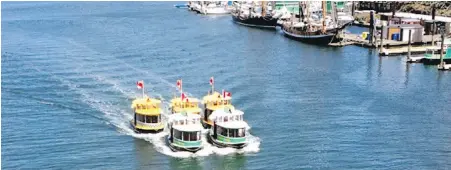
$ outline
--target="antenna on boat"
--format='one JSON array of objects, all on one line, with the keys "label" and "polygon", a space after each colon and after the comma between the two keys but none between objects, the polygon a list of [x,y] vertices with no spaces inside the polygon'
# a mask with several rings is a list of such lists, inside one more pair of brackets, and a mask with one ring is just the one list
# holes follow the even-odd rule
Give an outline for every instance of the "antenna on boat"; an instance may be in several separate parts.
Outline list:
[{"label": "antenna on boat", "polygon": [[212,95],[214,92],[214,79],[213,75],[210,79],[210,84],[212,88],[211,93]]}]

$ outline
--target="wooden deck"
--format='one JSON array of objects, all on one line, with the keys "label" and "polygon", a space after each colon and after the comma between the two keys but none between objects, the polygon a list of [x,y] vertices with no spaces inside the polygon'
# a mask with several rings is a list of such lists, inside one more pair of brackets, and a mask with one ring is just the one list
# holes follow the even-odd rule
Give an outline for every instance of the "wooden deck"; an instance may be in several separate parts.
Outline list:
[{"label": "wooden deck", "polygon": [[[381,56],[388,56],[401,55],[408,54],[408,46],[404,46],[402,47],[398,47],[386,49],[383,49],[381,53],[380,51],[379,54]],[[434,49],[434,51],[439,51],[440,49],[439,47],[429,46],[412,46],[411,49],[411,54],[422,54],[426,53],[427,49]],[[412,62],[417,60],[421,60],[423,58],[412,58]]]},{"label": "wooden deck", "polygon": [[[343,41],[346,42],[350,42],[348,41],[355,42],[352,44],[359,45],[369,47],[376,47],[380,46],[380,40],[379,38],[374,41],[373,44],[369,43],[369,40],[366,40],[360,37],[359,35],[355,34],[344,34]],[[391,46],[404,46],[408,45],[408,42],[406,41],[399,41],[384,39],[383,41],[383,45],[384,47]],[[424,44],[432,43],[432,35],[424,35],[421,43]],[[439,42],[441,39],[440,35],[435,35],[434,38],[435,42]],[[337,44],[335,43],[331,45],[333,46]],[[346,44],[350,44],[352,43],[348,43]]]}]

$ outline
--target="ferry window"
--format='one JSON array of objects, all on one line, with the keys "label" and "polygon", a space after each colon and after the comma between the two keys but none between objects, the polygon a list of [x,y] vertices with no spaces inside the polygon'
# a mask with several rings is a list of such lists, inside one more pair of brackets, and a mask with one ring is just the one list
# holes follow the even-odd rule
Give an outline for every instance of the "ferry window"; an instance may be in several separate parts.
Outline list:
[{"label": "ferry window", "polygon": [[178,139],[182,139],[182,135],[181,132],[180,132],[176,130],[174,130],[174,138]]},{"label": "ferry window", "polygon": [[146,116],[146,123],[158,123],[158,121],[159,117],[157,116]]},{"label": "ferry window", "polygon": [[245,135],[245,133],[244,128],[239,128],[241,129],[229,129],[229,137],[244,137]]},{"label": "ferry window", "polygon": [[228,116],[225,116],[224,118],[224,122],[228,122]]},{"label": "ferry window", "polygon": [[236,137],[245,137],[245,132],[244,128],[240,128],[239,130],[238,128],[238,136]]},{"label": "ferry window", "polygon": [[141,122],[145,122],[145,116],[143,115],[137,115],[137,120]]},{"label": "ferry window", "polygon": [[189,132],[190,136],[190,141],[196,141],[200,139],[201,138],[197,138],[199,137],[198,132]]},{"label": "ferry window", "polygon": [[218,126],[217,127],[217,132],[216,130],[217,134],[218,134],[222,135],[223,131],[223,128],[222,128]]},{"label": "ferry window", "polygon": [[138,109],[141,109],[141,106],[140,105],[136,105],[137,110]]},{"label": "ferry window", "polygon": [[183,132],[183,140],[185,141],[189,141],[190,140],[189,136],[190,138],[190,133],[188,132]]},{"label": "ferry window", "polygon": [[221,135],[224,136],[228,137],[228,130],[229,129],[223,128],[222,129]]}]

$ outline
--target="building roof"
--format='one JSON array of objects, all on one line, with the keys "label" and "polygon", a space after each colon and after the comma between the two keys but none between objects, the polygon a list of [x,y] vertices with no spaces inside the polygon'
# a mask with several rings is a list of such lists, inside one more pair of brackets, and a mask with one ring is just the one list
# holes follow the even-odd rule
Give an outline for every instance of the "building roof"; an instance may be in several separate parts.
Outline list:
[{"label": "building roof", "polygon": [[[411,18],[418,19],[428,20],[432,20],[432,16],[430,15],[417,14],[401,12],[396,12],[395,15],[395,17]],[[435,20],[438,21],[446,22],[451,23],[451,17],[437,16],[435,16]],[[392,14],[391,12],[388,12],[384,13],[379,13],[380,15],[391,16]]]},{"label": "building roof", "polygon": [[419,24],[394,24],[396,25],[392,25],[386,26],[389,28],[423,28],[423,26]]}]

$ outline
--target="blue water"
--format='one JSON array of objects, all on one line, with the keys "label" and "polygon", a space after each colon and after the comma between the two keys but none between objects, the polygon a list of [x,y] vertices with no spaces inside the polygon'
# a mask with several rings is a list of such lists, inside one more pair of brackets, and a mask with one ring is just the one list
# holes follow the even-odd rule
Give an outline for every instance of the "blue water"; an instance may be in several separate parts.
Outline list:
[{"label": "blue water", "polygon": [[[243,169],[451,169],[451,90],[451,72],[438,72],[436,67],[405,63],[405,57],[378,57],[376,51],[355,46],[332,48],[305,44],[285,38],[280,32],[249,28],[232,23],[230,16],[205,16],[172,7],[177,2],[2,2],[2,83],[2,169]],[[234,105],[245,112],[245,118],[251,127],[250,133],[261,141],[256,152],[222,154],[212,153],[207,156],[197,156],[182,158],[166,153],[160,142],[133,135],[127,125],[131,117],[130,102],[141,93],[135,86],[136,81],[144,79],[148,95],[163,98],[165,103],[174,95],[176,79],[183,78],[184,90],[192,96],[200,98],[209,90],[209,76],[215,76],[216,88],[232,91]]]}]

